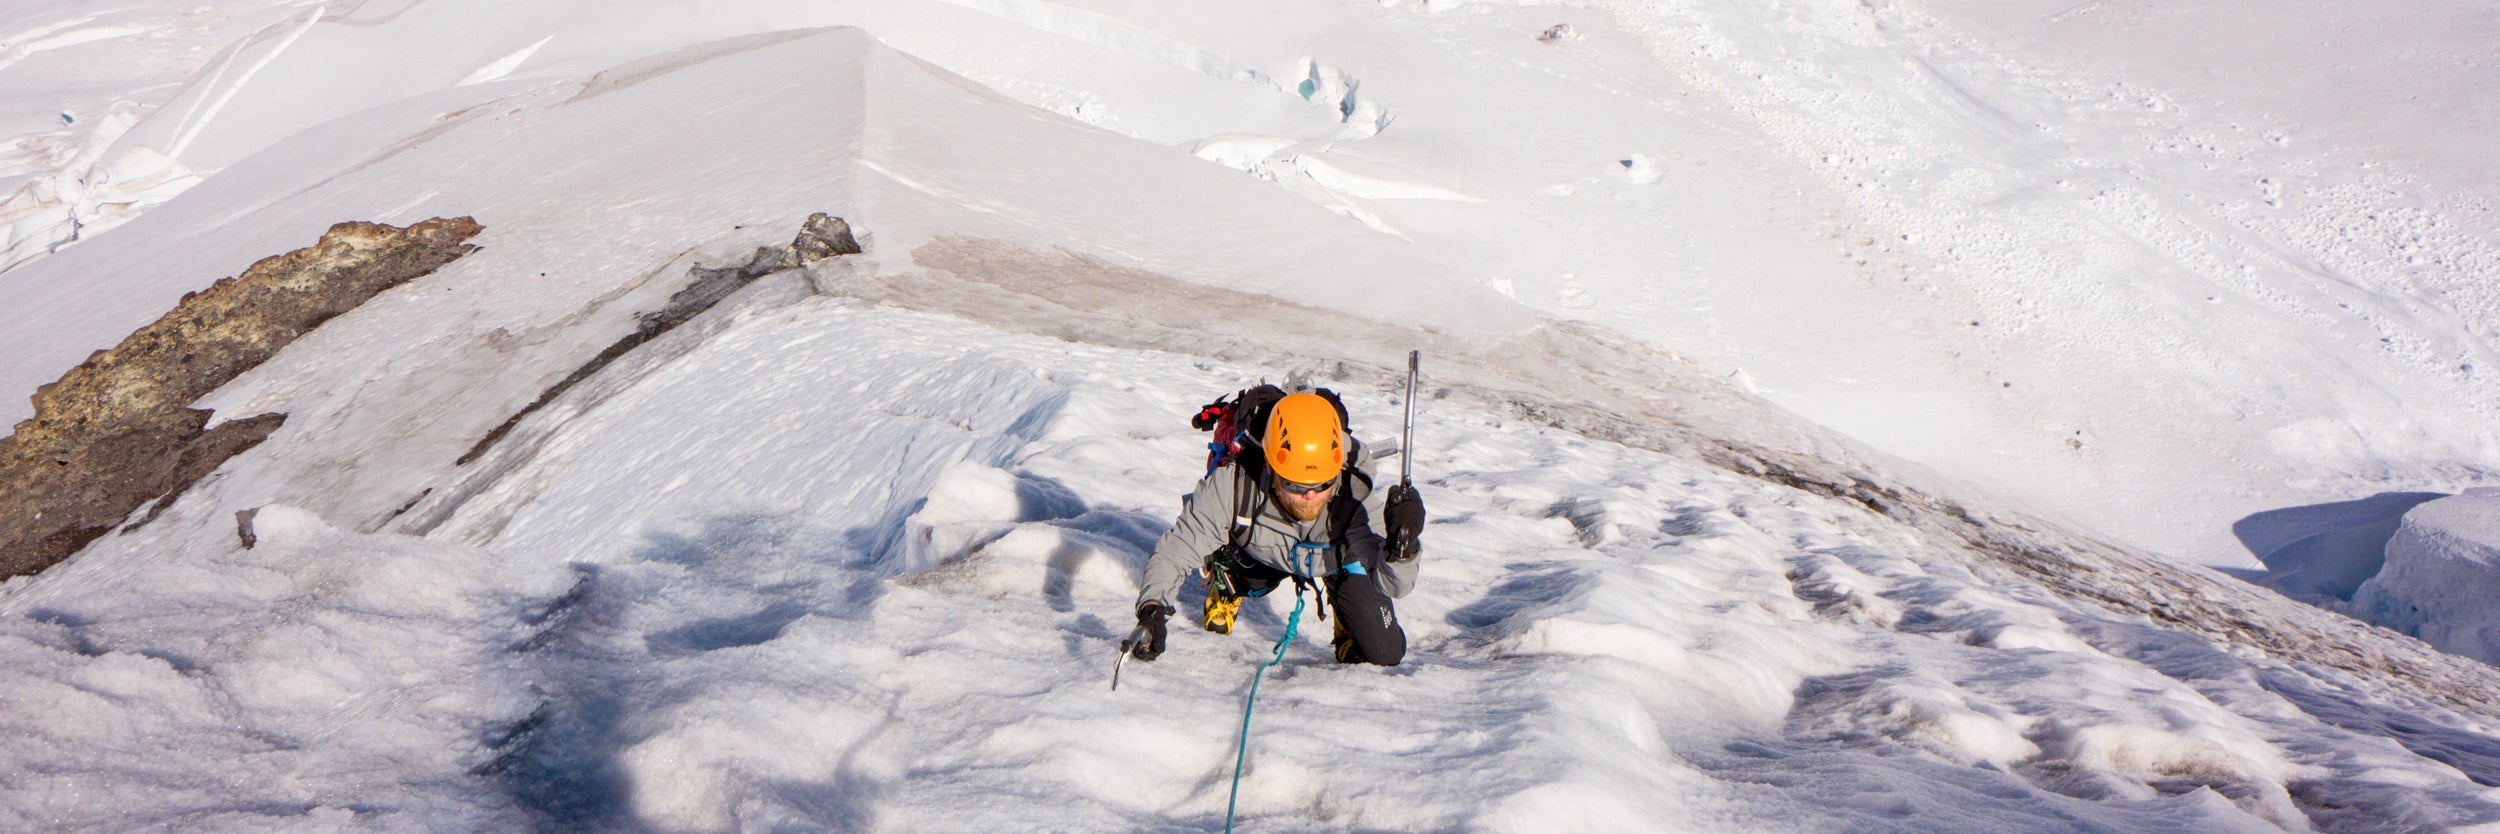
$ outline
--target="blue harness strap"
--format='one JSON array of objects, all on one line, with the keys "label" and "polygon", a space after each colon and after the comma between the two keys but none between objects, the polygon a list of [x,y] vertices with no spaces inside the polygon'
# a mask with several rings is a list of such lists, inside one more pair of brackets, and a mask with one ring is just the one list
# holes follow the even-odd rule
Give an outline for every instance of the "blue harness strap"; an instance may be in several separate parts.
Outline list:
[{"label": "blue harness strap", "polygon": [[1297,541],[1293,546],[1293,572],[1298,578],[1311,579],[1319,577],[1331,546],[1302,541]]}]

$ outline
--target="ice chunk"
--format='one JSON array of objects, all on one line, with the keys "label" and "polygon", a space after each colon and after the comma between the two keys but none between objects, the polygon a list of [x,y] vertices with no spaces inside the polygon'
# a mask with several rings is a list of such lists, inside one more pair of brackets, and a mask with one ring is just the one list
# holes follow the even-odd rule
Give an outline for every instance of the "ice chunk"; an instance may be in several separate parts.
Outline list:
[{"label": "ice chunk", "polygon": [[2500,585],[2500,488],[2483,487],[2418,505],[2407,512],[2386,550],[2386,563],[2377,575],[2364,583],[2354,597],[2355,605],[2381,624],[2415,635],[2441,650],[2500,664],[2500,596],[2491,591]]},{"label": "ice chunk", "polygon": [[1639,185],[1655,184],[1663,178],[1663,170],[1657,162],[1646,155],[1635,153],[1619,160],[1617,175],[1628,182]]}]

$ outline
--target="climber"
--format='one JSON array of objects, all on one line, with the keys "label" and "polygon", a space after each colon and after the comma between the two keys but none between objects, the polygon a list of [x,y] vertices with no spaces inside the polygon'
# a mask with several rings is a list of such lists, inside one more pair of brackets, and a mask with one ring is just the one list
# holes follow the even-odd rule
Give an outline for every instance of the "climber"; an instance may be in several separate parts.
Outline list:
[{"label": "climber", "polygon": [[[1136,607],[1139,637],[1122,648],[1138,660],[1151,661],[1166,648],[1166,625],[1185,577],[1195,571],[1208,583],[1199,623],[1210,632],[1229,633],[1244,598],[1262,596],[1287,581],[1318,595],[1335,625],[1333,644],[1339,662],[1395,666],[1405,655],[1405,635],[1392,602],[1413,588],[1425,511],[1421,497],[1408,485],[1392,485],[1375,496],[1368,452],[1346,429],[1347,412],[1333,391],[1302,386],[1292,391],[1264,384],[1208,406],[1193,424],[1218,431],[1210,468],[1150,556]],[[1370,522],[1376,513],[1383,523],[1377,533]]]}]

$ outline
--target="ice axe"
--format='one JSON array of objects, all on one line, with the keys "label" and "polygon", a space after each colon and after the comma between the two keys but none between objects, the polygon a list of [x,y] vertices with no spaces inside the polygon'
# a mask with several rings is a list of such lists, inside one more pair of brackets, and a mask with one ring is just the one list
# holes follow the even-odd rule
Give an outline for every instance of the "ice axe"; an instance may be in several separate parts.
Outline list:
[{"label": "ice axe", "polygon": [[1404,403],[1404,413],[1400,451],[1401,467],[1400,486],[1411,490],[1411,473],[1415,400],[1418,382],[1419,350],[1411,350],[1409,357],[1409,372]]},{"label": "ice axe", "polygon": [[[1413,457],[1414,411],[1418,384],[1420,351],[1410,351],[1408,374],[1404,405],[1404,415],[1399,453],[1401,469],[1399,485],[1396,489],[1411,497],[1413,493],[1411,478]],[[1406,531],[1387,542],[1385,555],[1388,561],[1401,562],[1412,557],[1415,542],[1413,536],[1417,531]]]},{"label": "ice axe", "polygon": [[1136,646],[1143,645],[1150,637],[1147,627],[1143,624],[1139,624],[1122,643],[1115,663],[1110,685],[1111,691],[1116,691],[1122,668]]}]

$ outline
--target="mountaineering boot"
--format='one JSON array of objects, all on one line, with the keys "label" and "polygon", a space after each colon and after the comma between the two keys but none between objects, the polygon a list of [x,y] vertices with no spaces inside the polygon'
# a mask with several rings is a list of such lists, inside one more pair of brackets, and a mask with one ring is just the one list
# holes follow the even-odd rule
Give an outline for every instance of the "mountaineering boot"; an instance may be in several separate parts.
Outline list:
[{"label": "mountaineering boot", "polygon": [[1229,634],[1244,597],[1227,593],[1217,588],[1210,588],[1205,600],[1202,618],[1202,624],[1205,630],[1220,634]]},{"label": "mountaineering boot", "polygon": [[1334,633],[1332,643],[1337,661],[1341,663],[1361,663],[1365,661],[1360,649],[1346,626],[1346,619],[1342,614],[1334,619]]}]

